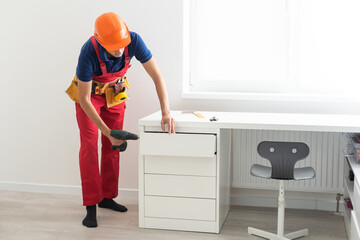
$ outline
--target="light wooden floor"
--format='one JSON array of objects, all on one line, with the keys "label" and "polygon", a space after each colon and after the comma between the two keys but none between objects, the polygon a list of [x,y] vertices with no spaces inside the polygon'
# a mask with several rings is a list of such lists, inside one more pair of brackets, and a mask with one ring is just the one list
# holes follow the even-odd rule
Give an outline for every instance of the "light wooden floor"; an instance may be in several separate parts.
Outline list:
[{"label": "light wooden floor", "polygon": [[[101,240],[108,239],[124,239],[131,240],[135,239],[182,240],[233,240],[252,240],[261,239],[247,234],[247,227],[250,226],[273,232],[276,232],[276,220],[277,208],[233,207],[219,235],[213,234],[173,231],[142,229],[138,229],[138,208],[136,200],[117,199],[117,201],[126,205],[130,211],[126,213],[120,213],[105,209],[98,209],[98,227],[91,229],[82,226],[81,222],[85,214],[85,209],[81,204],[81,196],[14,192],[8,191],[0,191],[0,240],[82,240],[97,239]],[[309,236],[301,239],[322,240],[342,240],[347,239],[343,218],[330,212],[286,209],[286,217],[285,232],[309,228]]]}]

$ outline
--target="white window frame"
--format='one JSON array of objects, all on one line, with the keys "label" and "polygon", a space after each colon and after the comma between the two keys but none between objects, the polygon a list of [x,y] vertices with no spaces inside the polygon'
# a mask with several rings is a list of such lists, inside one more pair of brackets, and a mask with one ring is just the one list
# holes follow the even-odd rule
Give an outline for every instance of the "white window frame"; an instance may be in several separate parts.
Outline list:
[{"label": "white window frame", "polygon": [[198,99],[221,100],[234,100],[257,101],[267,101],[290,102],[320,102],[329,103],[329,102],[350,104],[360,103],[360,98],[356,97],[356,94],[343,95],[327,94],[309,94],[279,93],[262,93],[240,92],[210,92],[190,91],[190,73],[191,47],[190,40],[191,42],[190,29],[190,11],[191,1],[197,1],[195,0],[183,0],[183,85],[182,98],[187,99]]}]

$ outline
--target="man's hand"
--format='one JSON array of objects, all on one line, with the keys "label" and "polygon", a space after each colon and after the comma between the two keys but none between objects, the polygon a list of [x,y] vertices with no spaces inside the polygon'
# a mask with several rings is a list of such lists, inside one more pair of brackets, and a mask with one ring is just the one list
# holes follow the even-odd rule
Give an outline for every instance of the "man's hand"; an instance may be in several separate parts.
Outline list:
[{"label": "man's hand", "polygon": [[126,140],[119,139],[111,136],[108,136],[108,137],[110,141],[113,146],[119,146],[123,144]]},{"label": "man's hand", "polygon": [[[125,151],[127,147],[127,143],[126,140],[137,140],[139,139],[138,135],[122,130],[111,130],[110,132],[110,136],[108,136],[109,139],[112,144],[112,149],[115,150],[121,151]],[[123,141],[122,143],[120,142],[120,144],[115,143],[115,142]],[[113,140],[115,139],[116,141]]]},{"label": "man's hand", "polygon": [[170,114],[167,114],[162,116],[161,125],[161,129],[162,127],[163,132],[165,132],[165,126],[167,123],[168,127],[168,131],[169,135],[171,133],[175,133],[176,122],[174,118],[172,118]]}]

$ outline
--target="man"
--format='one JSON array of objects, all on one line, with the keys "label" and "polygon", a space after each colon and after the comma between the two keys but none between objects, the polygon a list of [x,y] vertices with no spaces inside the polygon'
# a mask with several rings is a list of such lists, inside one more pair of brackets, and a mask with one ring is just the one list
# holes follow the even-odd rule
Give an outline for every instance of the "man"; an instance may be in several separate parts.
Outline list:
[{"label": "man", "polygon": [[[154,59],[141,38],[137,33],[129,31],[126,25],[117,14],[109,12],[103,14],[96,19],[94,36],[85,43],[81,50],[76,71],[76,83],[78,90],[78,101],[76,105],[76,115],[80,133],[81,144],[79,158],[83,197],[83,205],[86,206],[87,214],[83,221],[83,225],[87,227],[97,227],[96,210],[96,203],[100,207],[107,208],[121,212],[127,211],[126,207],[116,203],[113,199],[117,197],[118,193],[119,163],[119,151],[112,150],[111,146],[120,146],[125,141],[110,136],[110,131],[116,129],[122,129],[125,109],[125,102],[121,100],[114,100],[114,91],[111,99],[111,93],[107,92],[113,86],[124,89],[123,77],[130,66],[130,59],[134,56],[141,62],[144,68],[154,82],[159,100],[162,114],[161,126],[164,132],[167,124],[169,133],[175,133],[175,120],[171,117],[165,83]],[[98,139],[98,129],[100,129],[102,146],[101,150],[101,173],[99,173],[97,149]],[[106,96],[103,94],[106,89]]]}]

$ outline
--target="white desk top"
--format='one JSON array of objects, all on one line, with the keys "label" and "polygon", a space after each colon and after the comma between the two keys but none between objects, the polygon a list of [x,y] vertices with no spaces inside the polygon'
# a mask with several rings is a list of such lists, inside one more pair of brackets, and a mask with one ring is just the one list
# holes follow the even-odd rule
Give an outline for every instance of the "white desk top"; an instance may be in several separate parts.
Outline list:
[{"label": "white desk top", "polygon": [[[199,118],[192,113],[179,111],[172,111],[171,113],[177,122],[177,127],[190,127],[213,128],[238,129],[250,129],[273,130],[313,131],[330,132],[347,132],[360,133],[360,115],[339,115],[317,114],[303,114],[281,113],[262,113],[240,112],[207,112],[197,111],[206,118]],[[139,126],[160,126],[161,115],[160,111],[139,120]],[[213,116],[217,117],[219,121],[209,121]]]}]

